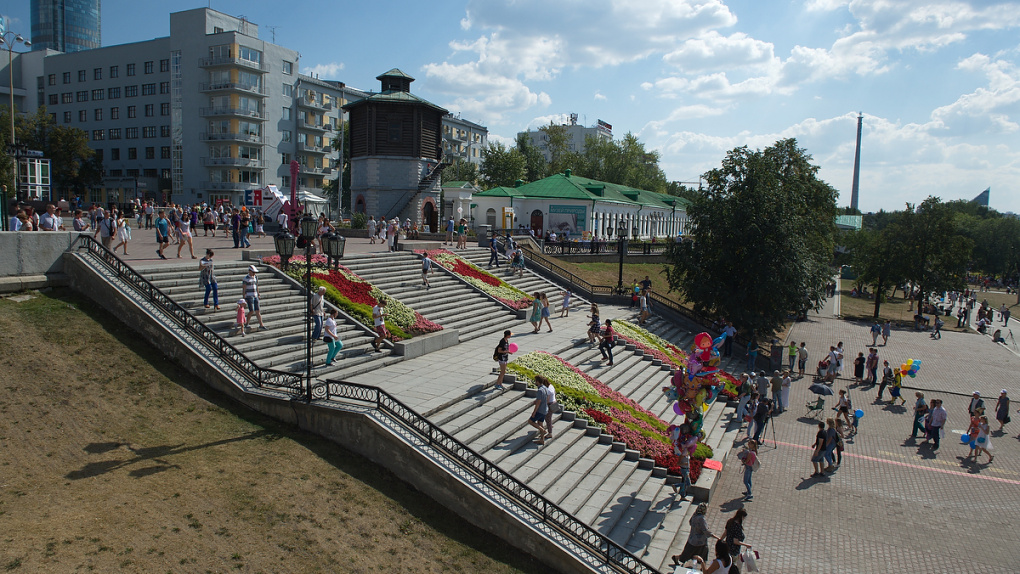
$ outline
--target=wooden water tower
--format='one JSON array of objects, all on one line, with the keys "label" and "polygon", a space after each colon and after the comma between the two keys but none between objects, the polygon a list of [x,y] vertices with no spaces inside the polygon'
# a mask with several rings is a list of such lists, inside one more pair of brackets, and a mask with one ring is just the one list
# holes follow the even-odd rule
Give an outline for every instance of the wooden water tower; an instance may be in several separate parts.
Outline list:
[{"label": "wooden water tower", "polygon": [[388,219],[399,217],[401,221],[408,218],[420,225],[432,218],[439,204],[439,177],[446,164],[442,156],[442,118],[448,111],[410,93],[410,85],[414,78],[395,68],[377,77],[381,84],[381,92],[343,106],[349,114],[351,157],[351,193],[353,210]]}]

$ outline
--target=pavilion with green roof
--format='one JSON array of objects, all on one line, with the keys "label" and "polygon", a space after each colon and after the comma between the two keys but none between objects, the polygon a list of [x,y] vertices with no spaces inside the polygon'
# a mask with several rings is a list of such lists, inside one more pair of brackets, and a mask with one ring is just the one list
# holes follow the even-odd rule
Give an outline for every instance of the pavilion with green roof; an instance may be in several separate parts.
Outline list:
[{"label": "pavilion with green roof", "polygon": [[573,237],[613,238],[624,228],[629,236],[647,239],[673,237],[688,232],[687,206],[689,202],[683,198],[577,176],[567,170],[537,181],[512,187],[497,187],[472,195],[472,214],[476,222],[490,225],[497,229],[532,229],[543,234],[555,231],[559,236],[566,232]]}]

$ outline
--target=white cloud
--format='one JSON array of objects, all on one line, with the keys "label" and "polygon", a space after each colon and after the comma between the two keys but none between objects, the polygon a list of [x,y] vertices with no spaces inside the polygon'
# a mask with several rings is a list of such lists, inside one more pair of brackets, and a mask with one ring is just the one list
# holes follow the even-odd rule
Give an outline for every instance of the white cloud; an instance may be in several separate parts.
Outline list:
[{"label": "white cloud", "polygon": [[936,127],[951,131],[951,135],[957,136],[975,133],[1012,133],[1020,129],[1020,124],[1010,118],[1020,117],[1020,71],[1014,63],[998,59],[993,59],[983,54],[975,54],[957,63],[957,68],[964,71],[981,73],[986,76],[988,83],[987,87],[980,87],[969,93],[961,95],[956,101],[935,109],[930,115]]},{"label": "white cloud", "polygon": [[609,99],[599,91],[596,91],[594,95],[594,100],[597,101],[605,101]]},{"label": "white cloud", "polygon": [[688,73],[693,73],[715,69],[731,69],[739,67],[769,63],[774,59],[774,46],[770,43],[756,40],[743,33],[735,33],[727,37],[713,30],[698,37],[685,40],[679,49],[666,54],[662,59],[667,63]]},{"label": "white cloud", "polygon": [[323,77],[326,79],[335,79],[339,72],[343,70],[345,66],[342,62],[331,62],[308,67],[303,67],[301,72],[307,75],[318,77]]}]

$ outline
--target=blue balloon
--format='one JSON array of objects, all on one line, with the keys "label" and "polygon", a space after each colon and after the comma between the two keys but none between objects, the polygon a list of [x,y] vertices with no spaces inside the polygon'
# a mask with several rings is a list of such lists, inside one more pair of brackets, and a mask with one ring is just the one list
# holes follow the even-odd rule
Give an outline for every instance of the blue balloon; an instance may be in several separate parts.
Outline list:
[{"label": "blue balloon", "polygon": [[862,418],[863,418],[864,413],[863,410],[859,409],[857,409],[854,414],[855,417],[859,419]]},{"label": "blue balloon", "polygon": [[973,441],[969,443],[970,448],[972,449],[976,449],[977,445],[977,443]]},{"label": "blue balloon", "polygon": [[961,440],[963,443],[967,443],[970,442],[970,435],[965,433],[961,436]]},{"label": "blue balloon", "polygon": [[986,442],[986,438],[984,437],[978,437],[977,439],[977,443],[982,444],[983,444]]}]

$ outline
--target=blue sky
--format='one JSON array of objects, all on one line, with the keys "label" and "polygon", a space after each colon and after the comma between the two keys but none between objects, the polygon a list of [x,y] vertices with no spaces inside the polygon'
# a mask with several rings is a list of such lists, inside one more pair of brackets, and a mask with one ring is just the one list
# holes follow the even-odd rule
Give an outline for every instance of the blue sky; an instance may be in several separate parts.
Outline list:
[{"label": "blue sky", "polygon": [[[211,1],[212,8],[256,22],[264,39],[272,40],[270,26],[276,26],[276,42],[301,52],[301,70],[366,89],[376,89],[375,75],[396,66],[419,79],[411,88],[420,95],[489,128],[492,139],[510,141],[517,131],[576,113],[589,126],[601,118],[613,125],[616,137],[631,131],[662,156],[661,164],[670,180],[695,181],[736,146],[764,147],[781,138],[794,137],[813,156],[821,177],[840,191],[840,205],[849,204],[857,111],[864,113],[860,209],[899,209],[933,194],[946,199],[969,199],[990,186],[992,207],[1020,213],[1020,69],[1020,2],[865,0],[446,0],[435,2],[303,2],[282,13],[278,2]],[[103,45],[143,40],[169,34],[169,12],[207,6],[205,2],[103,0]],[[11,29],[29,35],[28,1],[0,3],[0,11],[12,18]]]}]

